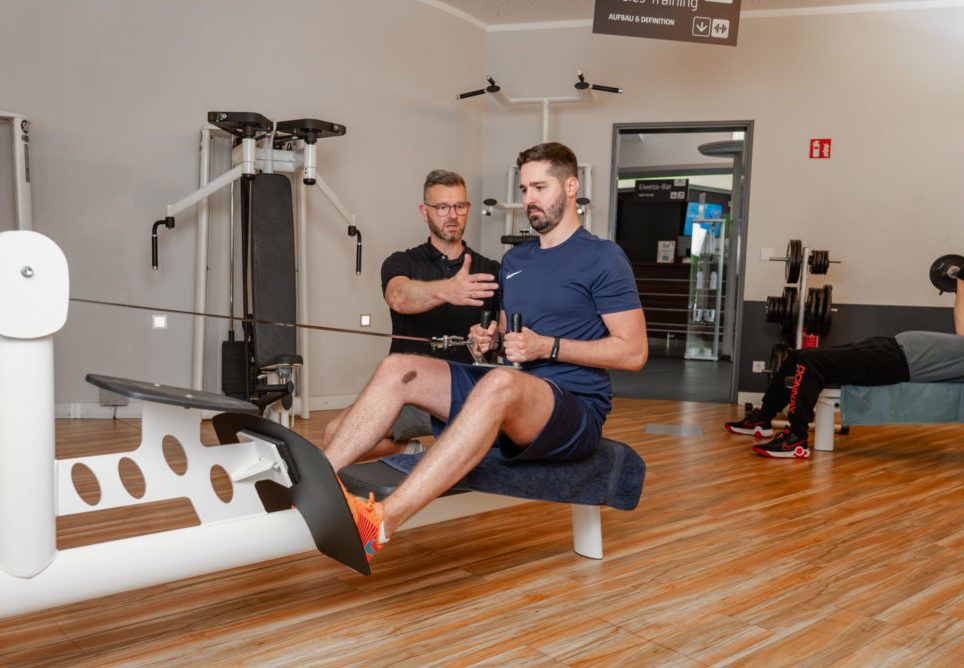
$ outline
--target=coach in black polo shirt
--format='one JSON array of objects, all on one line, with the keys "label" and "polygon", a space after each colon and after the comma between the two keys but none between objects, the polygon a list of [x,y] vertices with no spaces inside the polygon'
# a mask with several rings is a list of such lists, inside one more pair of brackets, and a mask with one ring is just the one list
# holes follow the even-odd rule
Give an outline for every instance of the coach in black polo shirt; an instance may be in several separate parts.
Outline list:
[{"label": "coach in black polo shirt", "polygon": [[[423,188],[423,203],[418,207],[430,233],[427,242],[413,248],[393,253],[384,261],[381,272],[384,297],[391,310],[393,334],[426,338],[447,335],[467,336],[470,326],[479,323],[482,311],[489,310],[497,317],[499,263],[488,259],[467,247],[462,239],[470,210],[464,179],[458,173],[435,169],[427,175]],[[370,454],[378,456],[404,451],[418,451],[418,445],[407,445],[410,438],[432,434],[429,414],[407,405],[384,443]],[[430,354],[441,358],[471,363],[473,359],[465,346],[433,351],[425,343],[393,339],[389,352]],[[326,446],[340,422],[340,414],[326,429],[324,440]]]},{"label": "coach in black polo shirt", "polygon": [[[428,338],[447,334],[465,336],[472,325],[478,323],[483,309],[497,314],[498,306],[496,277],[499,271],[499,263],[488,259],[467,247],[462,239],[470,207],[463,178],[454,172],[435,170],[426,175],[420,212],[431,233],[426,242],[416,247],[391,254],[382,265],[382,286],[385,299],[391,310],[393,334]],[[389,351],[395,353],[428,353],[424,343],[394,339]],[[435,356],[468,363],[473,361],[466,347],[458,347],[445,351],[434,351]]]}]

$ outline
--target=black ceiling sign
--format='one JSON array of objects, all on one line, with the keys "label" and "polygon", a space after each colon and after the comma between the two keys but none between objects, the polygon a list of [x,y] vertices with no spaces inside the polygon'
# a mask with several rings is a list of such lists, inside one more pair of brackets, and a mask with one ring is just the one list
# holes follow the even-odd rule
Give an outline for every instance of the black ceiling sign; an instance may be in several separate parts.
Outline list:
[{"label": "black ceiling sign", "polygon": [[593,27],[595,33],[684,41],[706,44],[736,46],[738,31],[741,0],[596,0]]}]

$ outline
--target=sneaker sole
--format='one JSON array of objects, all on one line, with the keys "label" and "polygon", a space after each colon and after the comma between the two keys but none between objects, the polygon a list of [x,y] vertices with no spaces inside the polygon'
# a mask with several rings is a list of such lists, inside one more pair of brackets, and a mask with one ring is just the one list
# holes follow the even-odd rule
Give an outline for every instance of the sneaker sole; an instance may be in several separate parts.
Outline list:
[{"label": "sneaker sole", "polygon": [[809,448],[798,447],[791,451],[786,452],[782,451],[778,452],[769,451],[755,445],[752,449],[758,455],[769,458],[800,458],[802,459],[810,457],[810,452]]},{"label": "sneaker sole", "polygon": [[755,438],[767,438],[772,437],[774,433],[774,429],[765,429],[757,427],[751,429],[747,429],[729,426],[725,426],[725,429],[730,432],[741,435],[753,436]]}]

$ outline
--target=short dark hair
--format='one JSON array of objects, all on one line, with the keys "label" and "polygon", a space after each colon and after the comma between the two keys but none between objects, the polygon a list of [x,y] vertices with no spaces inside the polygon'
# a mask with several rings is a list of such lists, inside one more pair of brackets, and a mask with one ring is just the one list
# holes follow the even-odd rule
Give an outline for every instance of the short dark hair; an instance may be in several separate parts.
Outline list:
[{"label": "short dark hair", "polygon": [[550,162],[550,172],[561,180],[571,177],[577,177],[578,161],[573,151],[563,144],[556,142],[550,142],[534,146],[523,151],[518,156],[516,165],[520,168],[528,162],[545,161]]},{"label": "short dark hair", "polygon": [[426,177],[423,187],[423,200],[429,188],[437,185],[450,186],[461,186],[464,188],[466,184],[462,176],[455,172],[441,169],[437,169],[429,172]]}]

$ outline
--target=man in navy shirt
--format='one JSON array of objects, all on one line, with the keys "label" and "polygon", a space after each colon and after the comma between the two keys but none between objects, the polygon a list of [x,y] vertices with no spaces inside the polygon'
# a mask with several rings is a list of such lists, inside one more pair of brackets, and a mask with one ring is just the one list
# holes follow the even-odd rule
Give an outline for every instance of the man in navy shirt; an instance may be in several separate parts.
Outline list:
[{"label": "man in navy shirt", "polygon": [[[645,322],[629,260],[615,244],[592,236],[582,228],[576,211],[577,161],[571,150],[555,142],[524,150],[518,157],[523,208],[539,239],[516,247],[504,257],[500,275],[502,306],[499,321],[485,330],[476,324],[469,335],[482,352],[500,349],[508,362],[522,364],[523,371],[509,366],[492,369],[412,355],[388,355],[343,420],[326,453],[336,472],[373,448],[407,402],[431,412],[438,426],[445,425],[436,442],[402,484],[380,504],[345,493],[369,559],[404,521],[460,480],[495,444],[505,458],[572,460],[588,456],[600,443],[602,425],[610,409],[611,390],[606,369],[639,370],[648,356]],[[507,314],[521,313],[524,325],[520,333],[506,332]]]}]

